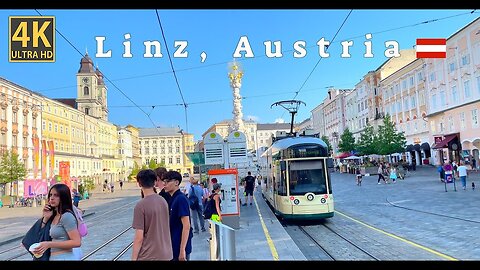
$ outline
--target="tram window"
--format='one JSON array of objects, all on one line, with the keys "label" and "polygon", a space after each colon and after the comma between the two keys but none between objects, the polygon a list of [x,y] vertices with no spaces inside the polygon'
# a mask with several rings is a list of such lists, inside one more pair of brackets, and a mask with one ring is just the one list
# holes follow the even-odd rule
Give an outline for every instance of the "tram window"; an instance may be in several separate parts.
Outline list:
[{"label": "tram window", "polygon": [[327,193],[326,182],[324,168],[323,164],[323,160],[304,160],[302,161],[293,161],[289,163],[289,181],[290,195],[302,195],[308,192],[312,192],[315,194],[323,194]]}]

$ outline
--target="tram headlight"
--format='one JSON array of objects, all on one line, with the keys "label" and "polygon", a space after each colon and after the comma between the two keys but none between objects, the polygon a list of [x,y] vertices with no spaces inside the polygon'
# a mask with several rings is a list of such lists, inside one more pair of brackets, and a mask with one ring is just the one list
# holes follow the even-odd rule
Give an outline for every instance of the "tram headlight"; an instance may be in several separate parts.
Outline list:
[{"label": "tram headlight", "polygon": [[326,199],[325,198],[321,198],[320,202],[321,200],[321,203],[326,203]]},{"label": "tram headlight", "polygon": [[314,198],[314,194],[310,193],[309,192],[306,196],[306,197],[308,201],[312,201]]},{"label": "tram headlight", "polygon": [[296,199],[292,202],[296,205],[297,205],[301,202],[297,199]]}]

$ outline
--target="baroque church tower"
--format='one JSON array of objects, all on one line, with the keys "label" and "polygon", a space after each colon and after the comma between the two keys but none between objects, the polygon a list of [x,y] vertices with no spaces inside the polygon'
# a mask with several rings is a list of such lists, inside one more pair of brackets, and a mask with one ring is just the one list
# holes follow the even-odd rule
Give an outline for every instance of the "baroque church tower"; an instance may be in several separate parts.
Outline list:
[{"label": "baroque church tower", "polygon": [[103,75],[98,68],[94,69],[93,61],[92,61],[87,52],[84,57],[81,59],[79,71],[77,73],[77,97],[76,102],[79,110],[86,114],[103,120],[108,122],[107,93],[107,88],[103,80]]}]

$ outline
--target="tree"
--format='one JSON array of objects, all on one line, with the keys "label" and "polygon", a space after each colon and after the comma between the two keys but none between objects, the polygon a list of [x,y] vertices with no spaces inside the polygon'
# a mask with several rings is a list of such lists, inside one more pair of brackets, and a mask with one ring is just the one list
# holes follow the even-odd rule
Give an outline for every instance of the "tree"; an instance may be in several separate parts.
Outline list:
[{"label": "tree", "polygon": [[406,139],[403,131],[398,133],[389,115],[386,115],[383,121],[383,125],[379,126],[378,135],[378,153],[382,155],[389,155],[394,153],[405,152]]},{"label": "tree", "polygon": [[340,143],[339,141],[338,147],[340,152],[350,152],[355,150],[356,149],[355,138],[354,138],[352,133],[350,132],[348,128],[346,128],[340,138]]},{"label": "tree", "polygon": [[19,155],[14,152],[10,150],[9,151],[5,151],[2,155],[0,166],[0,183],[4,184],[13,182],[19,180],[23,180],[26,176],[26,171],[24,163],[19,161]]},{"label": "tree", "polygon": [[136,176],[141,169],[137,162],[135,161],[134,160],[133,168],[131,173],[128,177],[129,180],[134,180],[134,176],[135,178]]},{"label": "tree", "polygon": [[364,130],[361,134],[359,140],[357,144],[357,150],[363,155],[379,154],[378,153],[377,147],[378,141],[378,136],[375,134],[373,126],[371,126],[368,122],[367,125]]},{"label": "tree", "polygon": [[328,150],[329,154],[332,149],[332,147],[327,136],[325,135],[324,134],[321,138],[321,140],[322,140],[326,143]]},{"label": "tree", "polygon": [[161,167],[165,167],[165,164],[163,163],[156,163],[154,159],[150,159],[149,161],[148,168],[149,169],[155,170],[156,168]]}]

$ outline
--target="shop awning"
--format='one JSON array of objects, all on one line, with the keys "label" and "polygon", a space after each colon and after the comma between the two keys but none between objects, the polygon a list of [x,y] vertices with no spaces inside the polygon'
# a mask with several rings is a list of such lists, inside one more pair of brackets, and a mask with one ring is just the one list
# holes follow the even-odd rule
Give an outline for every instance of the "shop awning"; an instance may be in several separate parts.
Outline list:
[{"label": "shop awning", "polygon": [[341,159],[351,156],[351,154],[347,152],[343,152],[345,153],[342,153],[339,155],[334,158],[340,158]]},{"label": "shop awning", "polygon": [[409,152],[414,151],[413,146],[411,143],[410,145],[409,145],[406,147],[405,152]]},{"label": "shop awning", "polygon": [[451,135],[446,135],[444,139],[438,143],[434,144],[432,147],[432,149],[446,148],[448,147],[448,143],[450,142],[457,137],[457,134],[449,134]]},{"label": "shop awning", "polygon": [[420,151],[421,150],[421,146],[419,144],[415,144],[414,146],[413,144],[413,149],[416,151]]},{"label": "shop awning", "polygon": [[424,150],[425,151],[430,150],[430,146],[428,142],[427,144],[426,142],[422,144],[421,144],[420,148]]}]

